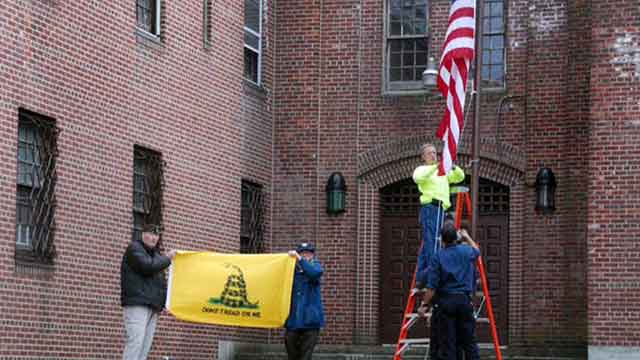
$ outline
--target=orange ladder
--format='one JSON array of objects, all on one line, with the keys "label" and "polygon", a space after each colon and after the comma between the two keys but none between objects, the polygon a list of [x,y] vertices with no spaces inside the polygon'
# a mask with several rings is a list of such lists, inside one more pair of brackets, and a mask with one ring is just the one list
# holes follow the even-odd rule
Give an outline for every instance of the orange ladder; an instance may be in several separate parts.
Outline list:
[{"label": "orange ladder", "polygon": [[[404,315],[393,360],[401,360],[404,353],[410,346],[420,344],[429,344],[429,338],[408,338],[408,333],[410,328],[417,323],[419,316],[414,310],[418,296],[421,292],[415,288],[416,268],[413,273],[411,284],[411,289],[407,303],[405,308]],[[502,356],[488,286],[484,264],[481,256],[479,256],[476,263],[480,276],[483,292],[483,298],[479,307],[474,314],[476,318],[477,322],[489,322],[495,351],[497,360],[502,360]],[[460,186],[452,189],[452,193],[456,193],[456,199],[455,226],[459,229],[461,224],[463,212],[464,212],[463,206],[466,206],[470,219],[472,215],[471,201],[468,188]],[[478,318],[482,305],[486,303],[488,318]],[[426,317],[428,321],[430,318],[430,312]],[[421,248],[424,244],[423,241]]]}]

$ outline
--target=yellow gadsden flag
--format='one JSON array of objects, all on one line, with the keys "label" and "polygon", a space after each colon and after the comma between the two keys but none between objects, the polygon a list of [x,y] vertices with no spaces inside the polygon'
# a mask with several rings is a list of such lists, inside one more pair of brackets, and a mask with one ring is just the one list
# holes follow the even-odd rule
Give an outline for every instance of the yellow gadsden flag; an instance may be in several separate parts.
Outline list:
[{"label": "yellow gadsden flag", "polygon": [[290,305],[295,259],[285,254],[267,254],[245,255],[204,252],[188,252],[180,251],[174,258],[170,270],[166,307],[177,319],[194,322],[249,327],[275,328],[283,326],[288,316]]}]

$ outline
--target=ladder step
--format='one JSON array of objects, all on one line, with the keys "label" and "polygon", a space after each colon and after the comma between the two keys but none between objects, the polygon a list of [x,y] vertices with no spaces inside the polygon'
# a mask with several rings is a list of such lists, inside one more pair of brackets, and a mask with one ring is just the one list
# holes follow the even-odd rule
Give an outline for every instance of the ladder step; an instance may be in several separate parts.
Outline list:
[{"label": "ladder step", "polygon": [[415,338],[411,339],[402,339],[401,338],[400,343],[408,345],[421,344],[429,344],[429,338]]}]

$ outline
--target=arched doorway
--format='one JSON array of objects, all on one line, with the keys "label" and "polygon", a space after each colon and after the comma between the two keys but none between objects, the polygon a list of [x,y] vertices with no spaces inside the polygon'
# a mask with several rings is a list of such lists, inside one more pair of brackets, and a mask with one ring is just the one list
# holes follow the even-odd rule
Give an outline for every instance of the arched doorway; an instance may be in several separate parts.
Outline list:
[{"label": "arched doorway", "polygon": [[[421,240],[420,226],[418,221],[419,203],[419,194],[415,185],[411,179],[406,179],[384,187],[380,189],[380,219],[381,223],[380,244],[380,290],[380,339],[382,343],[396,343],[399,332],[405,305],[407,300],[412,274],[416,264],[417,255]],[[479,213],[478,224],[478,240],[481,246],[486,268],[492,301],[502,344],[506,344],[507,339],[508,273],[508,239],[509,187],[497,183],[486,179],[480,179],[478,208]],[[487,323],[477,323],[477,337],[479,342],[490,342],[491,338]],[[425,337],[429,334],[424,326],[415,325],[411,337]]]}]

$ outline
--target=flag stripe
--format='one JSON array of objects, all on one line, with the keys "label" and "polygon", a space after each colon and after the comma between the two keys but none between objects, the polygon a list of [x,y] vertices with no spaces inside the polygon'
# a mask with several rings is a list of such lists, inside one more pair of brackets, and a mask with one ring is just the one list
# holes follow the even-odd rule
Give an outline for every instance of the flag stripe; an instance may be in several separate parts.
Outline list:
[{"label": "flag stripe", "polygon": [[437,83],[438,87],[446,101],[446,109],[442,120],[436,132],[436,136],[442,140],[444,145],[439,170],[440,175],[444,175],[450,171],[457,156],[457,150],[464,124],[464,110],[465,106],[467,81],[471,62],[475,54],[475,0],[454,0],[451,6],[449,14],[448,27],[443,46]]}]

